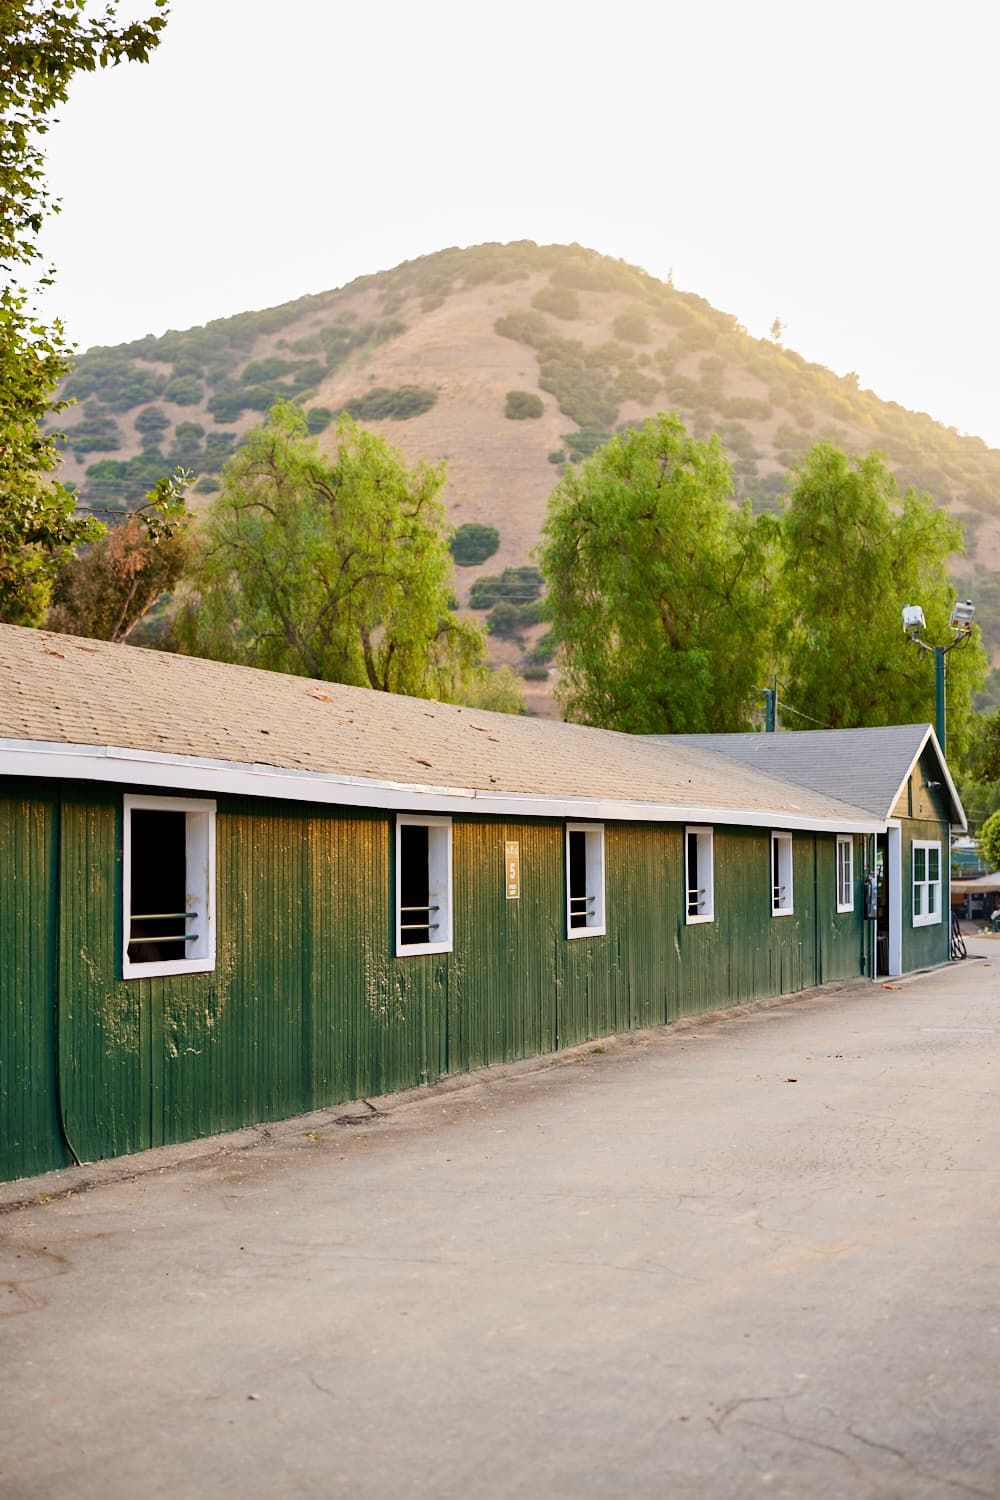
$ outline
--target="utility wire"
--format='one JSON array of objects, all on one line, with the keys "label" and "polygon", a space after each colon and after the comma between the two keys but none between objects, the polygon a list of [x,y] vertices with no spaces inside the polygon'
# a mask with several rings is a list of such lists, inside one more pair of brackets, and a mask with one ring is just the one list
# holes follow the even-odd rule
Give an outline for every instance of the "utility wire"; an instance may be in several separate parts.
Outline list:
[{"label": "utility wire", "polygon": [[791,712],[804,719],[825,729],[829,729],[833,727],[808,715],[788,704],[782,700],[778,700],[777,706],[779,710]]}]

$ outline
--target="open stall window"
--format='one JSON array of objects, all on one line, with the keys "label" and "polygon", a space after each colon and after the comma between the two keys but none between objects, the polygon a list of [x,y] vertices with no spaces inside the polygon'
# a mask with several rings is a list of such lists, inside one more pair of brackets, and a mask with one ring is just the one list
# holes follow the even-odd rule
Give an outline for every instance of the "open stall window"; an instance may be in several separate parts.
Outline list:
[{"label": "open stall window", "polygon": [[439,953],[452,951],[452,827],[450,818],[399,814],[396,821],[396,953],[400,956],[421,953]]},{"label": "open stall window", "polygon": [[605,934],[604,827],[598,824],[566,824],[567,936],[572,938]]},{"label": "open stall window", "polygon": [[126,795],[123,804],[123,978],[209,972],[215,968],[215,802],[210,800]]},{"label": "open stall window", "polygon": [[853,841],[852,836],[838,835],[836,843],[837,879],[837,909],[839,913],[854,911],[854,886]]},{"label": "open stall window", "polygon": [[686,920],[688,924],[711,922],[714,918],[713,833],[711,828],[689,828],[685,832],[685,870]]},{"label": "open stall window", "polygon": [[793,913],[793,890],[792,839],[791,834],[771,833],[771,844],[772,915],[787,915]]},{"label": "open stall window", "polygon": [[924,841],[914,840],[912,847],[912,871],[913,875],[912,920],[914,926],[938,924],[942,921],[941,890],[941,843],[937,841]]}]

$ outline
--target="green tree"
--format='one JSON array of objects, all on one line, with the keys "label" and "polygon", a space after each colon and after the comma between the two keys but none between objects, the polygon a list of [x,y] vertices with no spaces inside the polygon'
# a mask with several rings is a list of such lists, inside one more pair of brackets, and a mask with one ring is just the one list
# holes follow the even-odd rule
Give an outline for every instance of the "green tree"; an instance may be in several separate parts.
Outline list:
[{"label": "green tree", "polygon": [[991,870],[1000,869],[1000,810],[992,813],[982,825],[979,831],[979,838],[988,865]]},{"label": "green tree", "polygon": [[408,470],[397,450],[344,415],[338,420],[335,452],[321,455],[301,409],[279,402],[223,470],[222,491],[204,525],[196,598],[190,599],[177,629],[184,649],[225,660],[417,696],[456,697],[477,673],[482,653],[482,634],[448,610],[453,577],[439,496],[445,468],[421,463]]},{"label": "green tree", "polygon": [[[855,727],[934,720],[934,669],[932,660],[906,640],[900,621],[904,604],[921,604],[927,621],[926,641],[944,645],[952,637],[948,625],[955,592],[948,570],[949,557],[963,548],[961,527],[926,496],[909,489],[900,497],[893,477],[878,454],[853,461],[828,442],[813,446],[795,473],[782,526],[781,590],[784,602],[783,638],[785,698],[797,711],[827,727]],[[968,643],[947,656],[948,752],[960,762],[969,747],[972,727],[972,696],[985,677],[986,659],[977,629]]]},{"label": "green tree", "polygon": [[567,472],[551,495],[540,561],[547,585],[548,612],[561,645],[561,705],[572,719],[631,732],[733,731],[747,728],[756,702],[755,686],[765,675],[768,611],[766,561],[774,520],[731,508],[732,475],[717,439],[696,443],[675,415],[660,415],[614,438],[587,461]]},{"label": "green tree", "polygon": [[[0,292],[0,620],[37,624],[44,613],[56,571],[75,546],[96,536],[100,528],[93,521],[75,516],[73,496],[47,478],[59,462],[53,433],[42,430],[45,417],[61,408],[50,396],[69,366],[70,350],[58,321],[47,327],[31,313],[31,293],[13,280],[38,258],[36,238],[45,214],[54,208],[45,185],[42,140],[74,74],[112,65],[124,59],[146,60],[166,22],[167,0],[153,0],[154,14],[144,21],[118,25],[114,0],[96,17],[87,17],[85,0],[6,0],[0,8],[0,260],[5,283]],[[52,281],[51,271],[37,278],[40,286]]]}]

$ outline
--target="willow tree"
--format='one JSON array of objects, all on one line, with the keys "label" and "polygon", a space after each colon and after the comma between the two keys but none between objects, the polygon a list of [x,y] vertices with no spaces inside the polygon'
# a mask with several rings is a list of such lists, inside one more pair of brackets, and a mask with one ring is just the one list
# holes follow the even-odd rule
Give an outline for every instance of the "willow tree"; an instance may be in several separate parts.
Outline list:
[{"label": "willow tree", "polygon": [[[46,326],[32,310],[32,290],[17,283],[38,260],[37,237],[46,214],[56,209],[45,186],[43,139],[75,76],[127,60],[145,61],[158,43],[167,18],[167,0],[152,0],[152,13],[144,20],[119,22],[117,0],[106,0],[101,14],[88,14],[85,0],[5,0],[0,6],[0,371],[0,620],[36,625],[43,616],[57,570],[79,543],[94,539],[102,529],[93,519],[74,515],[74,495],[50,478],[59,458],[55,437],[45,420],[63,404],[51,399],[54,388],[69,368],[71,351],[58,320]],[[52,282],[49,269],[39,276],[39,286]]]},{"label": "willow tree", "polygon": [[660,415],[615,437],[581,465],[569,468],[550,498],[541,557],[550,614],[561,651],[560,704],[570,719],[631,732],[737,731],[748,727],[767,668],[769,620],[766,563],[775,520],[732,508],[732,474],[717,438],[695,442],[675,415]]},{"label": "willow tree", "polygon": [[[906,640],[900,621],[904,604],[920,604],[925,612],[927,643],[944,645],[952,638],[948,624],[956,593],[949,571],[949,557],[963,549],[962,527],[927,496],[910,489],[900,496],[894,478],[878,454],[852,460],[828,442],[813,446],[794,475],[782,524],[781,592],[783,603],[784,700],[806,718],[786,717],[788,727],[809,727],[810,719],[826,727],[853,727],[934,721],[934,662]],[[972,696],[985,678],[986,658],[977,628],[968,643],[947,655],[948,752],[961,761],[969,747],[973,719]]]},{"label": "willow tree", "polygon": [[182,612],[177,631],[184,649],[220,659],[387,691],[445,699],[459,696],[481,661],[482,638],[477,626],[459,620],[451,609],[452,569],[440,497],[445,467],[419,463],[411,470],[394,448],[344,415],[338,420],[333,454],[322,454],[299,409],[283,402],[272,409],[265,423],[253,431],[223,472],[222,489],[203,526],[195,593]]}]

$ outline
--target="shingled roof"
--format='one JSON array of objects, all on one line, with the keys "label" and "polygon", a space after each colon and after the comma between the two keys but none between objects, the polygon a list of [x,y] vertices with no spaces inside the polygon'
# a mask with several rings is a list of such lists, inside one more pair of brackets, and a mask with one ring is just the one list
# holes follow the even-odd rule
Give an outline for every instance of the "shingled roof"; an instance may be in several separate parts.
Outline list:
[{"label": "shingled roof", "polygon": [[913,768],[926,746],[930,746],[940,769],[943,790],[951,804],[950,820],[959,827],[966,827],[965,814],[931,724],[916,724],[852,729],[783,731],[774,733],[712,734],[649,737],[660,744],[711,750],[795,784],[852,802],[881,819],[889,818]]},{"label": "shingled roof", "polygon": [[499,714],[165,653],[0,625],[0,774],[58,776],[175,789],[228,792],[369,807],[674,821],[871,831],[878,821],[864,808],[731,760],[704,746],[654,743],[648,739],[575,725]]}]

